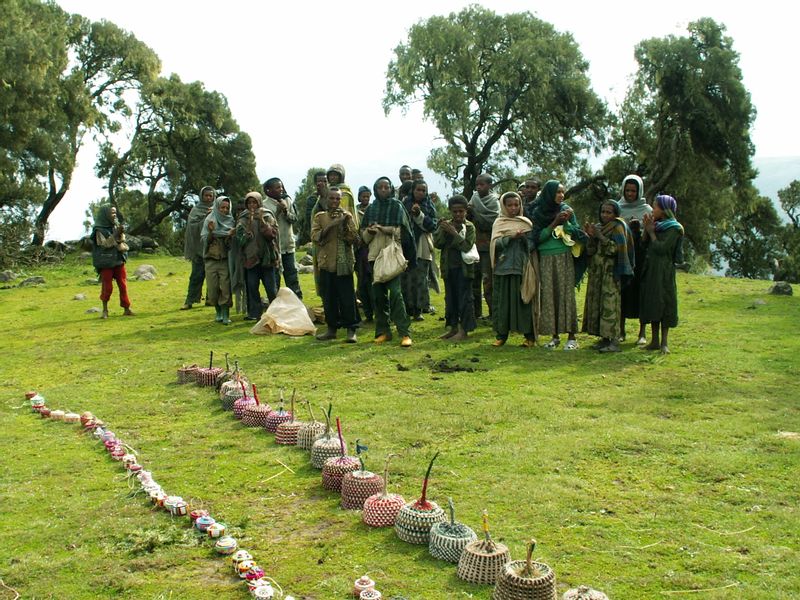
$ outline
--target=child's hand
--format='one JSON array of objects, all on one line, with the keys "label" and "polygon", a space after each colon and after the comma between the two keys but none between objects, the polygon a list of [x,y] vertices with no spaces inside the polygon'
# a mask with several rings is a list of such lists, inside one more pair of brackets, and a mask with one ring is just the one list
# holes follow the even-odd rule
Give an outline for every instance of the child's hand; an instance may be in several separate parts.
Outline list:
[{"label": "child's hand", "polygon": [[211,232],[213,232],[215,228],[215,222],[213,221],[209,221],[208,226],[208,230]]}]

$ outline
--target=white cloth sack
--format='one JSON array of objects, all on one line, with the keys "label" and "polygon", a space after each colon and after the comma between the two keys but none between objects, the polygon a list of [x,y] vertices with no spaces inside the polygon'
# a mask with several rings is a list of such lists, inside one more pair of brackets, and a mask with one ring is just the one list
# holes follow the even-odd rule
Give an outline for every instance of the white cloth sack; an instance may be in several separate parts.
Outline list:
[{"label": "white cloth sack", "polygon": [[315,333],[316,329],[303,302],[296,296],[292,290],[286,287],[281,287],[275,299],[270,303],[268,308],[259,321],[251,328],[250,333],[260,335],[282,333],[292,336],[301,336]]}]

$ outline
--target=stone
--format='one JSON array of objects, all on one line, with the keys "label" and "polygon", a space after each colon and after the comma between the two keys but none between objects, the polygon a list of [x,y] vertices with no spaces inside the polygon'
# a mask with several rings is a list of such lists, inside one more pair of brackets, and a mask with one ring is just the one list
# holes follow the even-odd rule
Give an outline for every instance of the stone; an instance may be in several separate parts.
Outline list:
[{"label": "stone", "polygon": [[298,269],[298,273],[303,274],[310,274],[314,272],[314,269],[312,265],[301,265]]},{"label": "stone", "polygon": [[22,281],[19,285],[21,287],[45,284],[45,278],[41,276],[31,276]]},{"label": "stone", "polygon": [[83,251],[79,256],[79,260],[91,260],[92,258],[92,253],[87,251]]},{"label": "stone", "polygon": [[100,312],[100,308],[96,307],[92,307],[84,311],[88,314],[98,313]]},{"label": "stone", "polygon": [[84,282],[85,284],[90,285],[100,285],[100,283],[99,279],[86,279]]},{"label": "stone", "polygon": [[0,272],[0,282],[7,282],[11,281],[16,278],[16,274],[9,270],[5,270],[5,271]]},{"label": "stone", "polygon": [[593,589],[584,585],[582,585],[577,588],[571,589],[563,594],[563,600],[608,600],[608,596],[602,592]]},{"label": "stone", "polygon": [[769,289],[769,293],[773,295],[785,295],[789,296],[793,295],[793,290],[791,285],[787,282],[782,281],[778,281]]},{"label": "stone", "polygon": [[141,281],[151,281],[155,279],[155,275],[149,272],[144,272],[136,276],[136,280]]},{"label": "stone", "polygon": [[73,300],[79,301],[86,300],[86,294],[80,293],[78,294],[76,294],[73,298]]},{"label": "stone", "polygon": [[148,264],[143,264],[138,266],[134,272],[134,277],[138,277],[145,273],[149,273],[153,275],[157,275],[157,270],[155,266]]}]

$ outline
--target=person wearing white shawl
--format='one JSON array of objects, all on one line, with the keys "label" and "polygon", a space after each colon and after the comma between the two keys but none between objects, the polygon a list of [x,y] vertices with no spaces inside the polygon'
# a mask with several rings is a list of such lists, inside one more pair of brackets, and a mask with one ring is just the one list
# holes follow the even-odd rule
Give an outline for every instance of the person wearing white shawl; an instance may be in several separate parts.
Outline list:
[{"label": "person wearing white shawl", "polygon": [[203,250],[201,239],[201,232],[205,219],[211,211],[213,203],[216,197],[216,190],[210,186],[206,186],[201,189],[198,202],[191,210],[187,218],[187,224],[185,230],[185,236],[184,257],[192,263],[191,271],[186,298],[181,310],[191,309],[193,304],[200,302],[202,293],[203,284],[205,276]]},{"label": "person wearing white shawl", "polygon": [[[652,215],[652,207],[646,202],[642,178],[632,173],[624,178],[621,186],[622,196],[619,201],[620,209],[620,216],[628,225],[632,233],[635,251],[635,261],[634,276],[622,290],[621,308],[622,306],[620,340],[624,341],[626,336],[625,325],[626,318],[639,319],[639,306],[641,273],[644,261],[644,253],[639,242],[641,238],[642,228],[642,221],[646,215]],[[637,344],[642,345],[646,344],[646,324],[640,321]]]},{"label": "person wearing white shawl", "polygon": [[476,179],[475,186],[476,190],[469,202],[467,217],[476,227],[476,244],[480,259],[480,276],[476,276],[473,280],[473,297],[475,318],[480,318],[482,314],[481,283],[483,286],[483,297],[486,301],[489,311],[489,316],[492,316],[492,266],[489,254],[489,249],[492,227],[500,212],[500,208],[498,195],[491,191],[493,184],[493,177],[487,173],[482,173]]},{"label": "person wearing white shawl", "polygon": [[536,324],[534,307],[538,299],[535,267],[531,259],[531,238],[532,224],[530,220],[522,215],[522,199],[516,192],[506,192],[500,199],[500,216],[494,221],[489,250],[493,274],[492,320],[496,338],[492,345],[498,347],[505,344],[511,331],[518,331],[524,335],[523,347],[531,347],[535,345],[536,335]]},{"label": "person wearing white shawl", "polygon": [[215,307],[216,311],[215,321],[226,325],[231,323],[229,313],[231,301],[229,260],[228,259],[232,237],[235,232],[235,222],[231,214],[231,204],[229,198],[220,195],[215,201],[211,212],[204,221],[201,233],[201,237],[207,283],[207,301]]}]

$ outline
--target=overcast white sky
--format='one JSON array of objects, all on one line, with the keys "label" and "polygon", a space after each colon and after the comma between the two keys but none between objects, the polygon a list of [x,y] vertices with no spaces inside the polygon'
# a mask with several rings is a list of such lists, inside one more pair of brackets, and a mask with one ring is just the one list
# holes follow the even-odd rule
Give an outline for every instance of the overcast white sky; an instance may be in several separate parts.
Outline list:
[{"label": "overcast white sky", "polygon": [[[387,65],[397,44],[404,41],[410,25],[428,16],[458,11],[469,3],[457,0],[342,2],[335,3],[299,0],[282,2],[142,0],[58,0],[63,9],[97,20],[106,19],[133,33],[160,56],[163,74],[177,73],[184,82],[198,80],[225,95],[240,127],[251,135],[260,179],[278,175],[292,195],[309,167],[343,163],[351,186],[370,185],[381,174],[396,179],[398,166],[405,163],[429,172],[425,164],[429,149],[437,144],[435,127],[422,121],[421,112],[384,114],[381,105]],[[799,156],[800,123],[796,104],[800,87],[794,75],[798,55],[796,26],[800,18],[800,4],[767,0],[754,4],[725,1],[621,2],[525,2],[514,0],[496,0],[483,4],[499,13],[529,11],[562,31],[571,32],[588,62],[594,90],[613,107],[620,102],[636,67],[632,49],[642,39],[685,34],[686,23],[706,15],[725,24],[740,56],[740,67],[758,113],[752,135],[758,157]],[[49,237],[62,240],[80,237],[87,203],[104,195],[102,184],[93,178],[94,148],[87,146],[79,156],[79,166],[72,188],[53,215]],[[432,189],[448,190],[434,183]]]}]

